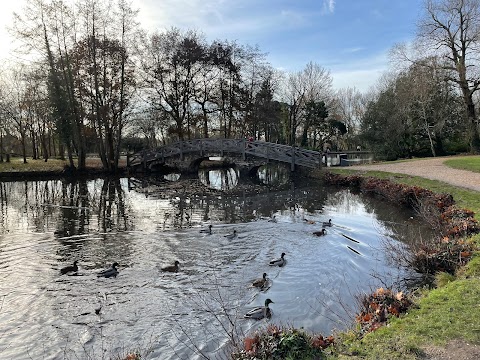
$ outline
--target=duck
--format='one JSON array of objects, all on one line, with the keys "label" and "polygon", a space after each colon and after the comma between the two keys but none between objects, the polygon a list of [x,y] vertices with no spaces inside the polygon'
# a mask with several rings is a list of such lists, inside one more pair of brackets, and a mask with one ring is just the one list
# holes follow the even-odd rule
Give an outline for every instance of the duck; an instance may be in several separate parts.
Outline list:
[{"label": "duck", "polygon": [[285,263],[286,260],[284,259],[285,253],[282,253],[280,258],[276,259],[270,261],[269,265],[272,266],[277,266],[282,267]]},{"label": "duck", "polygon": [[275,215],[274,215],[267,221],[273,223],[277,223],[277,220]]},{"label": "duck", "polygon": [[208,227],[208,229],[201,229],[199,232],[201,233],[212,234],[212,227],[211,223]]},{"label": "duck", "polygon": [[304,218],[303,220],[308,224],[315,224],[315,221]]},{"label": "duck", "polygon": [[78,271],[78,267],[77,265],[78,261],[74,261],[73,264],[74,265],[67,266],[61,269],[60,271],[62,275],[65,274],[72,272],[73,273]]},{"label": "duck", "polygon": [[97,274],[97,277],[104,277],[106,278],[115,277],[118,275],[118,271],[116,267],[119,265],[117,262],[114,262],[111,267],[112,268],[106,269]]},{"label": "duck", "polygon": [[162,271],[167,272],[178,272],[179,268],[180,261],[175,261],[173,265],[166,266],[161,268]]},{"label": "duck", "polygon": [[252,283],[253,286],[256,287],[260,288],[264,288],[267,283],[267,274],[265,273],[263,273],[263,277],[259,279],[254,280]]},{"label": "duck", "polygon": [[329,219],[328,222],[322,222],[322,227],[328,227],[326,226],[331,227],[332,225],[332,219]]},{"label": "duck", "polygon": [[226,235],[224,236],[228,239],[232,239],[236,237],[237,235],[236,229],[235,231],[234,229],[233,233]]},{"label": "duck", "polygon": [[260,320],[264,318],[270,318],[271,316],[271,311],[269,307],[269,304],[274,302],[269,298],[265,300],[265,306],[256,307],[245,314],[244,317],[247,318],[258,320]]},{"label": "duck", "polygon": [[317,231],[313,232],[313,235],[319,236],[323,236],[327,234],[325,229],[324,228],[320,231]]}]

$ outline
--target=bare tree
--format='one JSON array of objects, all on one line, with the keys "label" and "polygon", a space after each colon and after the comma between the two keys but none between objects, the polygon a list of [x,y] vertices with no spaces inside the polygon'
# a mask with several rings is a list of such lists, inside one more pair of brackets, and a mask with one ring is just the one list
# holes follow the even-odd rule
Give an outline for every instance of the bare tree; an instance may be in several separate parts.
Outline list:
[{"label": "bare tree", "polygon": [[477,116],[473,98],[474,94],[480,87],[480,74],[478,66],[478,55],[480,36],[480,1],[476,0],[426,0],[425,5],[426,14],[420,22],[418,28],[418,38],[430,49],[442,56],[445,61],[444,68],[451,71],[454,76],[448,76],[447,79],[457,84],[461,91],[466,110],[469,127],[469,138],[471,150],[476,153],[480,152],[480,139]]},{"label": "bare tree", "polygon": [[71,52],[75,62],[74,74],[75,88],[79,96],[85,118],[94,130],[99,154],[104,168],[112,172],[117,171],[123,130],[126,119],[125,114],[135,85],[133,65],[129,61],[127,47],[136,28],[135,18],[137,12],[131,9],[125,1],[120,1],[118,7],[111,12],[108,7],[112,5],[107,2],[87,2],[83,3],[79,10],[83,17],[84,35],[81,41],[77,42]]},{"label": "bare tree", "polygon": [[346,140],[346,147],[351,149],[359,145],[357,137],[359,135],[361,119],[365,111],[365,103],[363,94],[359,92],[357,88],[343,88],[338,90],[336,94],[337,104],[337,112],[340,118],[345,124],[348,131],[348,136]]},{"label": "bare tree", "polygon": [[27,82],[25,80],[25,68],[21,67],[11,68],[6,84],[3,87],[2,95],[0,98],[0,112],[2,117],[10,126],[10,131],[19,138],[22,150],[23,162],[27,164],[27,140],[33,119],[29,107],[29,91]]},{"label": "bare tree", "polygon": [[297,132],[300,128],[302,132],[302,144],[306,145],[308,135],[314,119],[312,117],[306,116],[305,107],[307,103],[318,102],[323,101],[328,108],[332,106],[334,100],[332,86],[332,79],[328,70],[315,63],[309,62],[303,70],[292,74],[288,75],[287,80],[282,97],[289,107],[289,135],[290,139],[289,143],[292,145],[296,144]]},{"label": "bare tree", "polygon": [[205,57],[205,49],[201,36],[195,32],[191,31],[184,33],[177,29],[172,29],[165,33],[156,33],[150,36],[142,60],[142,68],[144,72],[146,86],[150,91],[150,101],[156,108],[161,109],[170,116],[175,125],[170,130],[171,134],[176,134],[181,141],[188,135],[189,127],[190,105],[194,98],[195,86],[196,84],[194,80],[202,68]]}]

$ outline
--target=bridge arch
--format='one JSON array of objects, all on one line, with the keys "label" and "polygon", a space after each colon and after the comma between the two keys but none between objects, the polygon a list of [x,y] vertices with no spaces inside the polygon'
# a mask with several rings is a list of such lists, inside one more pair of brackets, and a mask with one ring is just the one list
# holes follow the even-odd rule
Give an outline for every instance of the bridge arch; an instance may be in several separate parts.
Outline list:
[{"label": "bridge arch", "polygon": [[291,146],[260,141],[251,141],[244,139],[199,139],[180,141],[164,146],[154,150],[138,152],[128,157],[128,167],[133,170],[140,169],[146,171],[150,169],[152,164],[165,163],[169,160],[176,159],[176,162],[182,165],[178,167],[188,171],[190,164],[184,164],[188,154],[194,154],[199,159],[211,156],[224,156],[227,154],[235,154],[245,161],[247,157],[255,157],[267,161],[274,160],[290,164],[290,170],[294,171],[296,166],[300,166],[310,168],[318,168],[322,166],[322,153]]}]

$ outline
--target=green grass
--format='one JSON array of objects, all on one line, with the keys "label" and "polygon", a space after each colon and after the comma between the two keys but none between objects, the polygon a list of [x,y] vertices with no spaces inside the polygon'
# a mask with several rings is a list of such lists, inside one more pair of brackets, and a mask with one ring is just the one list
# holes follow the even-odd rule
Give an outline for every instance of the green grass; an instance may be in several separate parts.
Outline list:
[{"label": "green grass", "polygon": [[457,157],[444,161],[444,164],[452,168],[466,170],[480,173],[480,156],[467,156],[463,157]]},{"label": "green grass", "polygon": [[[27,163],[23,163],[23,158],[17,157],[13,157],[10,162],[0,162],[0,172],[43,172],[62,171],[64,168],[64,166],[69,164],[68,160],[63,160],[52,158],[46,162],[42,159],[34,160],[31,158],[27,158]],[[99,158],[91,157],[86,158],[86,164],[87,168],[94,168],[98,169],[102,168],[102,164]],[[120,161],[120,166],[124,165],[124,161]],[[75,165],[77,165],[77,161],[75,158],[74,161]]]},{"label": "green grass", "polygon": [[354,354],[366,359],[417,359],[422,352],[421,345],[430,345],[445,346],[450,339],[462,339],[469,342],[480,344],[480,307],[478,303],[480,296],[480,278],[471,278],[449,282],[443,287],[428,292],[418,300],[417,308],[412,309],[407,315],[401,318],[395,318],[390,321],[389,326],[383,327],[376,331],[368,334],[361,340],[356,339],[352,336],[345,335],[344,340],[340,346],[340,354],[334,356],[341,359],[343,354]]},{"label": "green grass", "polygon": [[[447,279],[443,276],[439,275],[437,280],[442,286],[432,290],[424,291],[418,301],[418,308],[412,310],[406,315],[398,319],[393,319],[389,325],[367,335],[361,340],[348,333],[342,334],[339,347],[340,351],[332,358],[346,358],[345,354],[349,354],[348,358],[353,354],[366,359],[418,359],[422,353],[422,346],[433,345],[445,346],[448,341],[454,339],[462,339],[480,345],[480,252],[476,252],[470,262],[458,272],[456,277]],[[395,182],[422,187],[438,193],[447,193],[452,195],[458,206],[474,211],[476,219],[480,221],[480,194],[474,191],[458,188],[442,182],[406,175],[375,171],[360,171],[334,168],[329,168],[332,172],[346,175],[357,173],[366,176],[388,179]],[[480,158],[464,157],[456,159],[448,160],[454,162],[463,169],[473,170],[477,166],[480,173]],[[480,246],[480,233],[466,240],[474,242]]]},{"label": "green grass", "polygon": [[10,162],[5,162],[0,163],[0,172],[33,172],[56,171],[61,171],[67,163],[66,161],[55,159],[50,159],[46,162],[43,160],[34,160],[30,158],[27,158],[27,162],[25,165],[23,162],[23,158],[12,158]]}]

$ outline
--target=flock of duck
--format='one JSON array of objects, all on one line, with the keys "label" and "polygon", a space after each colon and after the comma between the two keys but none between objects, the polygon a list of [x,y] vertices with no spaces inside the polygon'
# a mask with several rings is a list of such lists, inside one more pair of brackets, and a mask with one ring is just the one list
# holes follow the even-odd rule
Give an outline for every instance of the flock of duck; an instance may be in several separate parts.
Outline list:
[{"label": "flock of duck", "polygon": [[[106,278],[115,277],[118,275],[118,271],[117,267],[120,265],[116,262],[114,262],[110,268],[100,271],[97,275],[97,277],[102,277]],[[78,262],[79,261],[75,260],[72,265],[61,268],[60,272],[62,275],[69,274],[76,274],[78,271]]]},{"label": "flock of duck", "polygon": [[[269,308],[269,304],[274,303],[270,298],[266,298],[264,306],[254,308],[245,314],[244,317],[253,319],[258,320],[271,317],[271,309]],[[268,283],[267,273],[263,273],[263,277],[259,279],[254,280],[252,285],[259,288],[264,289]],[[328,222],[322,222],[322,230],[313,232],[313,235],[320,236],[326,235],[326,231],[325,227],[332,227],[332,221],[330,218]],[[286,261],[284,257],[287,254],[282,253],[280,258],[272,260],[269,263],[270,266],[276,266],[283,267]],[[310,220],[304,219],[307,223],[315,224],[315,222]],[[270,221],[271,222],[277,222],[274,216]]]},{"label": "flock of duck", "polygon": [[[108,278],[117,276],[119,272],[117,268],[120,265],[115,261],[110,268],[100,271],[97,275],[97,277],[101,277]],[[69,274],[76,274],[78,271],[78,261],[76,260],[72,265],[61,268],[60,272],[62,275]],[[161,270],[167,272],[178,272],[180,263],[179,261],[175,261],[173,265],[162,267]]]},{"label": "flock of duck", "polygon": [[[269,308],[269,304],[274,303],[270,298],[267,298],[263,306],[256,307],[247,312],[244,316],[246,318],[258,320],[271,317],[271,309]],[[106,278],[115,277],[119,274],[117,267],[120,265],[115,261],[110,268],[101,271],[97,273],[97,277],[102,277]],[[265,289],[268,283],[267,273],[263,273],[262,278],[257,279],[252,282],[252,286],[262,289]],[[60,269],[61,275],[70,274],[74,274],[78,272],[78,262],[76,259],[72,265]],[[280,257],[269,262],[269,266],[274,266],[283,267],[286,262],[285,257],[286,253],[282,252]],[[325,227],[332,227],[332,221],[330,218],[328,222],[322,222],[322,230],[313,232],[313,235],[320,236],[326,235],[326,231]],[[179,261],[175,261],[173,265],[169,265],[161,268],[162,271],[167,272],[178,272],[180,263]],[[210,224],[207,229],[201,229],[200,233],[212,235],[212,225]],[[225,235],[225,238],[230,239],[237,237],[237,230],[232,230],[234,231],[230,234]],[[268,221],[272,222],[276,222],[275,215]],[[314,224],[316,223],[310,220],[304,219],[307,223]]]}]

